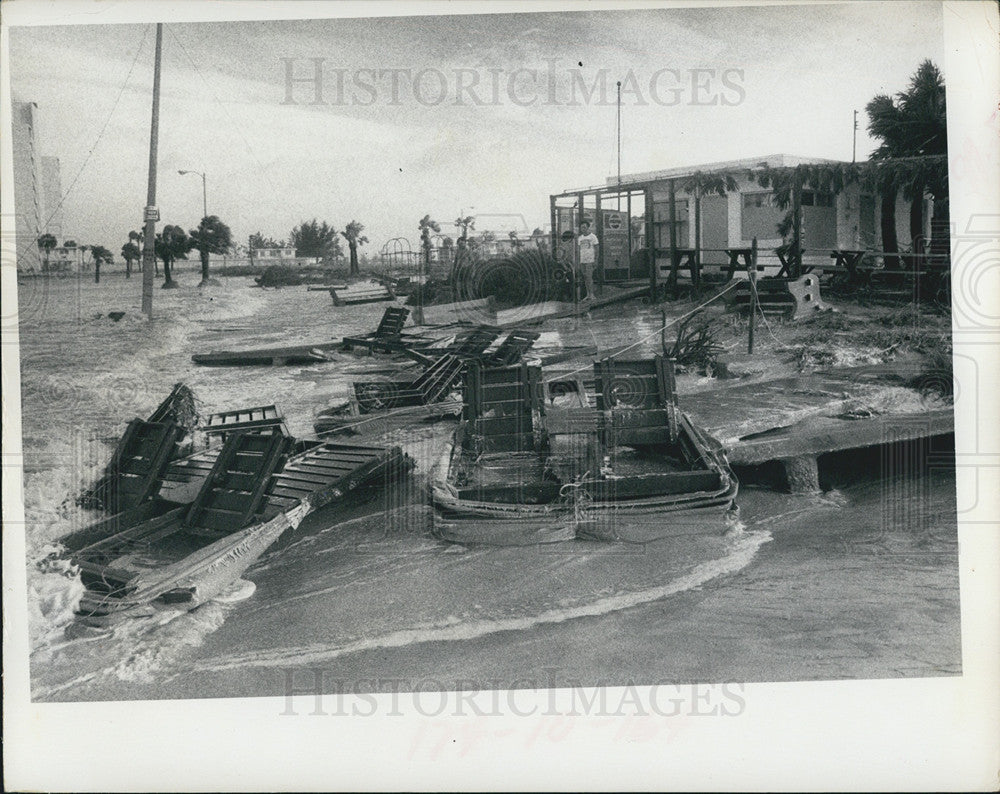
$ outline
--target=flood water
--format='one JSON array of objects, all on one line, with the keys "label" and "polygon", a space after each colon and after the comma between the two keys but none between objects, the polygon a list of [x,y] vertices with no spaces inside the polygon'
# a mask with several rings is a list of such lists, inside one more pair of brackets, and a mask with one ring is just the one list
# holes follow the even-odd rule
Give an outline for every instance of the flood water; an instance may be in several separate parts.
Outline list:
[{"label": "flood water", "polygon": [[[219,287],[198,291],[194,273],[180,273],[181,290],[156,290],[154,321],[140,319],[140,279],[111,275],[100,285],[74,279],[28,280],[19,287],[24,466],[33,698],[59,701],[281,695],[292,673],[317,669],[377,689],[383,680],[492,682],[492,688],[670,682],[768,681],[944,675],[961,673],[954,472],[944,466],[894,490],[912,501],[906,522],[887,518],[885,485],[854,464],[839,467],[823,496],[792,496],[747,484],[740,494],[742,526],[719,524],[717,532],[634,546],[581,541],[530,548],[464,548],[433,539],[424,488],[428,468],[447,439],[448,427],[428,427],[393,438],[415,458],[418,467],[406,485],[358,505],[320,510],[274,547],[243,577],[256,587],[251,597],[213,603],[163,622],[136,620],[118,626],[110,636],[82,636],[72,628],[72,610],[83,589],[79,579],[37,567],[60,537],[98,517],[73,505],[74,497],[102,470],[128,420],[148,415],[178,380],[192,386],[202,412],[276,403],[293,435],[309,435],[316,412],[347,397],[350,382],[369,368],[386,368],[386,359],[343,356],[335,362],[293,367],[205,368],[190,362],[193,352],[320,342],[374,329],[385,305],[334,307],[326,292],[256,289],[249,278],[225,278]],[[638,307],[627,322],[615,306],[593,312],[593,321],[563,320],[547,325],[539,346],[624,344],[649,335],[636,354],[658,349],[659,310]],[[117,324],[106,316],[115,310],[127,313]]]}]

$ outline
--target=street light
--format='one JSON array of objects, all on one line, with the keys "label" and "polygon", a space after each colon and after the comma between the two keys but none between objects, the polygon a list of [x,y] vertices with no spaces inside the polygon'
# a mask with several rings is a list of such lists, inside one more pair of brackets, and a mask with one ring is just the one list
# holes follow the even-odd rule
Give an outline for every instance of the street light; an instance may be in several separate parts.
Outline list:
[{"label": "street light", "polygon": [[193,174],[198,175],[201,177],[203,184],[203,217],[207,217],[207,196],[206,175],[205,173],[192,170],[180,170],[177,172],[181,175]]}]

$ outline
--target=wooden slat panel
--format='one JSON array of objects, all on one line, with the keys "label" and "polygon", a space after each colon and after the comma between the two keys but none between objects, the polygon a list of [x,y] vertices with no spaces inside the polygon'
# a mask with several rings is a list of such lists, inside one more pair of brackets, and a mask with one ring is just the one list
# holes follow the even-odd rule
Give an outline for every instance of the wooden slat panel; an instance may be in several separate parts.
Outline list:
[{"label": "wooden slat panel", "polygon": [[310,484],[318,487],[322,487],[336,481],[339,477],[324,476],[296,470],[285,470],[275,476],[275,483],[282,483],[292,481],[299,483]]}]

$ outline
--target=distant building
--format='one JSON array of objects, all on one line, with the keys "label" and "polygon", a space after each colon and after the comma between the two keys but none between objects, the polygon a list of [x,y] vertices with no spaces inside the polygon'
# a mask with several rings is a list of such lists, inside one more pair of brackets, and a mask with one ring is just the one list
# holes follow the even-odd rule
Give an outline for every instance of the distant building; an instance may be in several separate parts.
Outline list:
[{"label": "distant building", "polygon": [[[36,103],[18,100],[12,102],[12,139],[15,214],[15,244],[18,270],[39,271],[44,258],[37,245],[38,238],[44,234],[51,234],[60,240],[64,233],[60,163],[58,157],[44,156],[41,152],[41,136],[39,132],[39,111]],[[52,251],[49,258],[59,255]]]},{"label": "distant building", "polygon": [[279,263],[291,264],[296,259],[294,246],[286,246],[284,247],[278,247],[258,248],[252,249],[251,257],[254,262],[259,262],[263,264],[281,264]]},{"label": "distant building", "polygon": [[38,271],[41,267],[42,258],[36,240],[44,233],[44,201],[41,171],[41,159],[37,147],[37,119],[38,111],[36,103],[14,100],[12,104],[12,123],[11,138],[12,142],[15,213],[15,240],[17,270]]}]

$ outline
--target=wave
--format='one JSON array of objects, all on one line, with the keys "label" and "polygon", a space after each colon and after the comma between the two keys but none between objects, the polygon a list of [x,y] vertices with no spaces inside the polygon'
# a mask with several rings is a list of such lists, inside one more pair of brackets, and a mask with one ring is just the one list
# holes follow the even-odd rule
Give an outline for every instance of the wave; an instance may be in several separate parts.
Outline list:
[{"label": "wave", "polygon": [[635,592],[606,596],[585,604],[548,609],[533,615],[496,619],[463,620],[453,616],[435,624],[421,625],[390,632],[376,637],[360,639],[340,646],[310,645],[253,652],[197,662],[194,668],[200,672],[220,672],[253,668],[320,664],[342,656],[372,650],[401,647],[430,642],[466,641],[506,631],[526,631],[541,625],[562,623],[582,618],[602,616],[652,602],[699,587],[712,579],[738,571],[750,563],[761,546],[772,539],[767,531],[738,532],[731,539],[729,553],[724,557],[699,564],[686,574],[666,584]]}]

